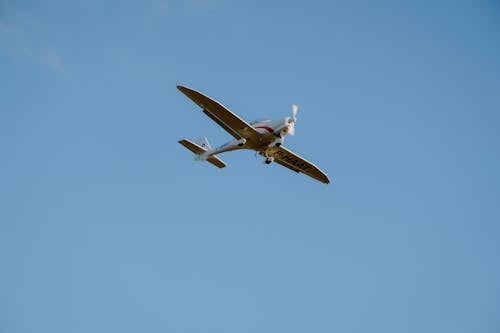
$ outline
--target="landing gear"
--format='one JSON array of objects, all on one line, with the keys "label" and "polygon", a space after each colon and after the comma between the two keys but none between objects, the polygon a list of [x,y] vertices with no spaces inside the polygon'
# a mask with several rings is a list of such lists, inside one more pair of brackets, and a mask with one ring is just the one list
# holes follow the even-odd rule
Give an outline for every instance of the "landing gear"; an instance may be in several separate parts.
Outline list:
[{"label": "landing gear", "polygon": [[266,164],[270,164],[271,163],[275,160],[274,156],[269,155],[268,151],[266,150],[265,150],[260,153],[260,154],[264,156],[267,159],[263,162]]}]

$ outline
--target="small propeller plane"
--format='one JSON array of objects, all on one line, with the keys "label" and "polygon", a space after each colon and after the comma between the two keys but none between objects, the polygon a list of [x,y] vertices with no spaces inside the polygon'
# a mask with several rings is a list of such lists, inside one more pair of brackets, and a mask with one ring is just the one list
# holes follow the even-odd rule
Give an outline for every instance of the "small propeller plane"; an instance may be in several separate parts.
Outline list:
[{"label": "small propeller plane", "polygon": [[241,149],[249,149],[257,151],[261,156],[265,157],[265,164],[275,162],[298,173],[303,173],[327,185],[330,181],[327,175],[316,166],[283,146],[284,138],[286,134],[294,135],[296,118],[298,106],[293,104],[292,111],[292,117],[287,117],[276,120],[265,120],[248,123],[233,113],[227,108],[215,100],[193,89],[178,85],[178,89],[200,107],[205,114],[235,138],[217,148],[213,149],[206,138],[193,142],[187,139],[177,141],[195,154],[195,160],[202,161],[207,161],[219,168],[223,168],[227,165],[216,155],[226,152]]}]

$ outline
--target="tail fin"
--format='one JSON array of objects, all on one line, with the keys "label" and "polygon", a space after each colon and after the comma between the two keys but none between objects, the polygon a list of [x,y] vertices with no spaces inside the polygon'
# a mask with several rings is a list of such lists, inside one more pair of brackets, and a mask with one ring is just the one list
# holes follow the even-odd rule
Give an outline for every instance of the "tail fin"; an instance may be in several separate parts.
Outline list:
[{"label": "tail fin", "polygon": [[[185,147],[197,155],[199,155],[211,149],[210,145],[207,140],[208,139],[204,138],[196,141],[199,143],[195,143],[187,139],[183,139],[179,141],[178,142]],[[224,168],[226,165],[223,161],[213,154],[212,156],[209,156],[206,160],[219,168]]]},{"label": "tail fin", "polygon": [[208,150],[208,151],[212,150],[212,148],[206,137],[204,137],[195,141],[195,143],[205,149],[205,151]]}]

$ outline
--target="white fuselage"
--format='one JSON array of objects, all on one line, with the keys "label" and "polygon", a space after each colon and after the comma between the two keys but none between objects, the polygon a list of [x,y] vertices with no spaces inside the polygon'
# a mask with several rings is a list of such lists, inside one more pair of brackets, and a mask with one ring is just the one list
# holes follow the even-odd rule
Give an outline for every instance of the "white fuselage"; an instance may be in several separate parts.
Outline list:
[{"label": "white fuselage", "polygon": [[250,124],[260,135],[246,139],[234,139],[224,144],[217,148],[209,150],[197,156],[196,160],[205,160],[211,156],[230,151],[240,149],[252,149],[261,152],[265,151],[269,147],[279,146],[283,143],[285,134],[286,136],[289,132],[290,126],[290,117],[288,117],[275,120],[265,120],[252,122]]}]

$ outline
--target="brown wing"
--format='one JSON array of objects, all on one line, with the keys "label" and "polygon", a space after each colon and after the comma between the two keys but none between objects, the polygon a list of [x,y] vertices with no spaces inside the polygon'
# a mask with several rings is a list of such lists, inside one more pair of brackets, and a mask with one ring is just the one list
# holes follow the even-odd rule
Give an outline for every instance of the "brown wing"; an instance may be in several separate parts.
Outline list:
[{"label": "brown wing", "polygon": [[237,116],[224,106],[215,100],[195,90],[180,85],[176,87],[195,103],[203,109],[203,112],[230,134],[237,139],[243,138],[247,139],[251,137],[260,134],[252,126]]},{"label": "brown wing", "polygon": [[327,175],[316,166],[310,162],[306,160],[289,150],[282,146],[278,147],[268,148],[268,155],[273,156],[275,160],[274,161],[296,172],[303,173],[323,183],[328,184],[330,181]]}]

